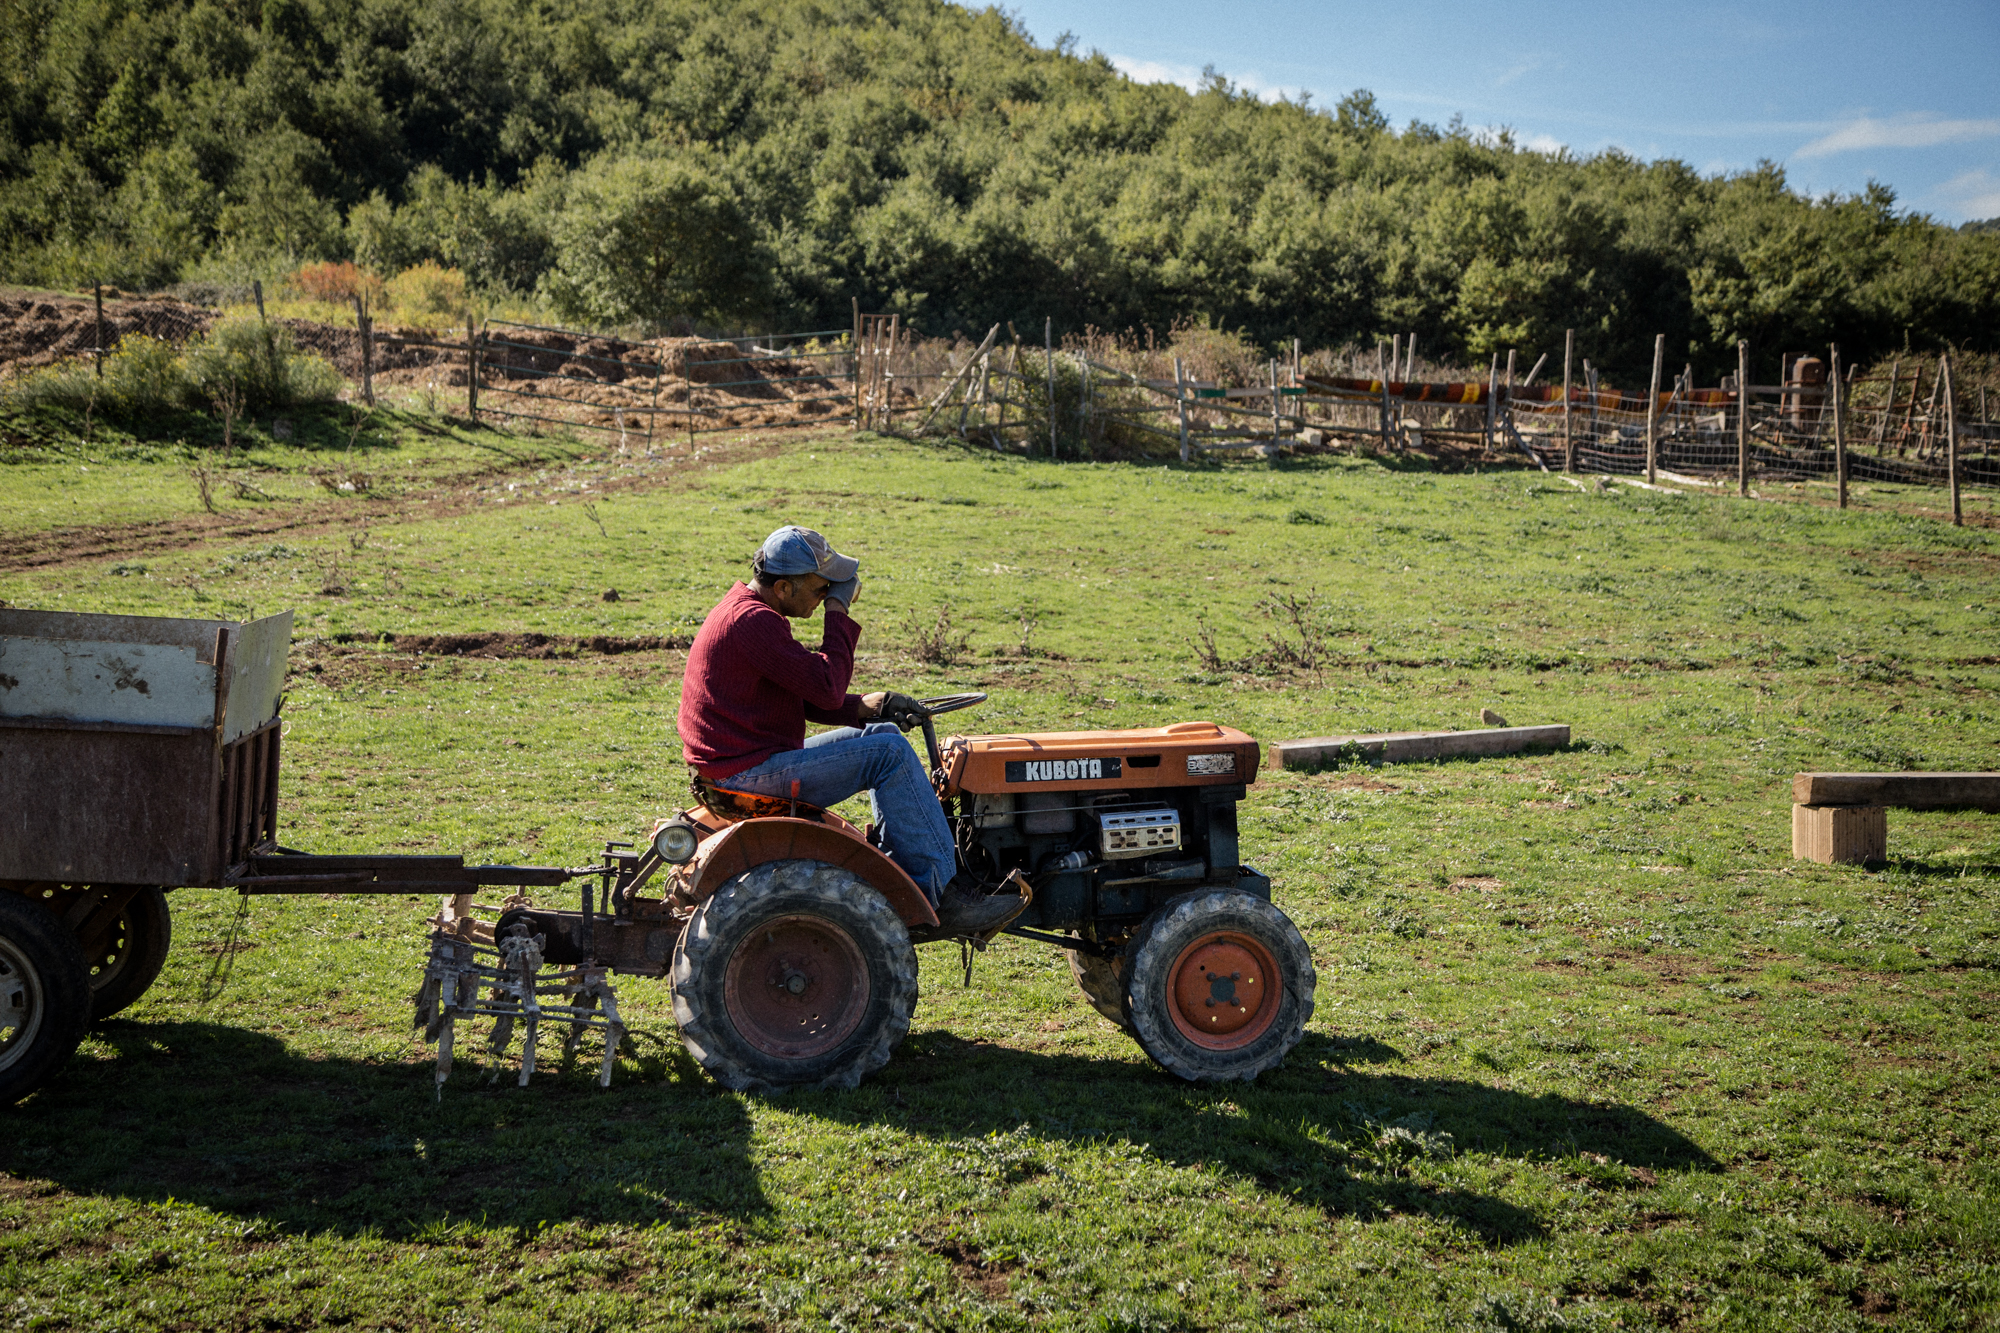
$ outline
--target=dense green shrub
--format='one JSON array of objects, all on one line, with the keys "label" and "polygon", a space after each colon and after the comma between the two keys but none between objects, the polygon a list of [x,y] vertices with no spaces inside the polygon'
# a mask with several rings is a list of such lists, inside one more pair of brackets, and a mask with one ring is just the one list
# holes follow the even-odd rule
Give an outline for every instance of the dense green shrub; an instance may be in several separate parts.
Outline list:
[{"label": "dense green shrub", "polygon": [[226,406],[231,415],[332,399],[342,385],[337,370],[321,356],[298,352],[287,329],[252,319],[222,320],[183,352],[163,341],[143,336],[129,336],[104,357],[101,376],[88,359],[72,359],[7,382],[4,395],[21,406],[54,406],[112,417],[139,418],[179,411]]},{"label": "dense green shrub", "polygon": [[21,8],[0,39],[11,77],[0,100],[0,280],[62,284],[269,283],[307,261],[348,259],[385,276],[428,261],[463,273],[476,292],[539,292],[570,319],[661,325],[685,319],[844,328],[854,300],[931,334],[1053,317],[1063,332],[1201,323],[1248,331],[1260,344],[1324,346],[1413,330],[1426,352],[1483,362],[1495,349],[1552,350],[1574,326],[1583,356],[1628,382],[1649,367],[1655,333],[1668,334],[1670,364],[1693,361],[1706,380],[1734,367],[1734,340],[1750,337],[1762,364],[1837,337],[1858,361],[1907,345],[2000,350],[2000,232],[1941,227],[1875,187],[1854,198],[1803,198],[1775,166],[1710,178],[1679,162],[1543,154],[1453,125],[1391,127],[1365,92],[1323,110],[1301,100],[1267,104],[1215,77],[1198,91],[1129,82],[1104,58],[1037,46],[1005,11],[918,0],[581,0],[559,9],[482,0],[427,7],[346,0],[266,0],[260,7],[164,0],[142,7],[50,0]]}]

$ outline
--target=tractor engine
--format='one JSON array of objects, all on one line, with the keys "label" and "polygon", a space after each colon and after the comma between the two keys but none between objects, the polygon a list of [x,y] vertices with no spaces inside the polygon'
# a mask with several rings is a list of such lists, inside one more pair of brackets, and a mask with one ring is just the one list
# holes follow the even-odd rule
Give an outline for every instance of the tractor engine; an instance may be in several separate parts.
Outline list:
[{"label": "tractor engine", "polygon": [[1090,940],[1119,935],[1169,897],[1204,887],[1235,889],[1269,900],[1270,880],[1240,862],[1236,807],[1256,773],[1260,748],[1246,733],[1207,722],[1188,722],[1158,728],[949,738],[942,748],[943,794],[965,866],[992,884],[1018,869],[1032,884],[1035,898],[1015,926],[1082,934]]}]

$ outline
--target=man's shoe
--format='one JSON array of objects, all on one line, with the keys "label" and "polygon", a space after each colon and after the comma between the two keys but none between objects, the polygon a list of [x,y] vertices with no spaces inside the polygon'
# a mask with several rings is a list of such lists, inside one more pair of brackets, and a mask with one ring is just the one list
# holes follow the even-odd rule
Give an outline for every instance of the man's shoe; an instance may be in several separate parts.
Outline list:
[{"label": "man's shoe", "polygon": [[981,894],[962,887],[956,880],[945,888],[936,909],[940,932],[947,935],[982,935],[1002,928],[1025,909],[1029,900],[1018,894]]}]

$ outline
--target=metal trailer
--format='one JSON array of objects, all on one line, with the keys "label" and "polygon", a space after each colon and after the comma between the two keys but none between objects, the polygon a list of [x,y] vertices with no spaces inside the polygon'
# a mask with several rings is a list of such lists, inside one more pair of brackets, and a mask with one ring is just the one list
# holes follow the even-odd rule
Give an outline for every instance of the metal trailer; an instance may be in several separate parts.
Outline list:
[{"label": "metal trailer", "polygon": [[292,625],[291,612],[249,622],[0,609],[0,1106],[19,1100],[52,1076],[73,1052],[90,1022],[111,1016],[138,1000],[161,971],[172,933],[167,891],[189,887],[234,889],[242,893],[433,893],[467,906],[477,885],[559,885],[574,877],[560,867],[469,866],[458,856],[314,856],[278,845],[282,696]]}]

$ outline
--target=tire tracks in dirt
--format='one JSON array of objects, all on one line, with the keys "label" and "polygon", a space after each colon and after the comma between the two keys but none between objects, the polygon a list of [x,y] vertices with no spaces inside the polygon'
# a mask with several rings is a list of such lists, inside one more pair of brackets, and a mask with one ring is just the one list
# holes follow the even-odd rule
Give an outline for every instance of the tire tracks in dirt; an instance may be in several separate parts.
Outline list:
[{"label": "tire tracks in dirt", "polygon": [[[0,574],[53,569],[122,557],[186,550],[209,544],[285,534],[307,536],[413,520],[449,517],[495,505],[480,493],[503,480],[549,469],[547,460],[513,467],[500,466],[431,483],[402,494],[274,502],[286,507],[254,513],[197,514],[122,524],[77,525],[0,538]],[[605,460],[564,466],[543,484],[518,490],[509,507],[531,499],[585,502],[600,497],[700,488],[705,473],[780,453],[789,447],[810,444],[815,437],[773,432],[699,445],[696,454],[673,453],[650,459]],[[587,492],[557,485],[557,478],[574,478],[580,471],[592,474]]]}]

